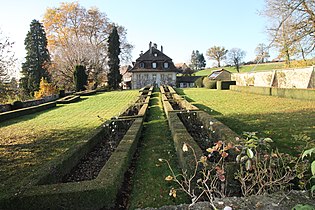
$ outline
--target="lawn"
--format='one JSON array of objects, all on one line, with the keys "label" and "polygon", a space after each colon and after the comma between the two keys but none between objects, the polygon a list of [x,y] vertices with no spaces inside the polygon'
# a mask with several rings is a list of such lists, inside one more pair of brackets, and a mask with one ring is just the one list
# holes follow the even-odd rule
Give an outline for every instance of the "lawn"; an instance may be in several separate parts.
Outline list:
[{"label": "lawn", "polygon": [[293,138],[293,135],[304,134],[311,137],[311,141],[315,146],[315,105],[314,101],[306,101],[283,98],[242,93],[231,91],[222,91],[200,88],[189,88],[185,89],[177,89],[178,92],[186,96],[188,100],[202,110],[204,110],[228,126],[237,133],[241,134],[245,131],[257,131],[259,137],[270,137],[275,141],[275,145],[283,152],[294,154],[300,153],[303,149],[306,143],[304,142]]},{"label": "lawn", "polygon": [[0,123],[0,199],[7,191],[12,193],[22,186],[28,183],[28,177],[42,166],[62,154],[72,146],[86,140],[87,136],[91,134],[102,122],[97,116],[107,119],[117,115],[128,107],[126,106],[137,99],[138,91],[122,91],[118,92],[114,91],[87,97],[82,97],[81,101],[76,103],[65,105],[59,105],[55,108],[46,111],[24,116]]},{"label": "lawn", "polygon": [[[241,66],[240,73],[254,71],[265,71],[284,68],[284,64],[280,62],[281,63],[273,63],[259,64],[256,66],[255,64],[251,65],[249,65]],[[212,68],[199,71],[194,74],[197,76],[205,76],[209,75],[212,71],[221,69],[223,68],[233,73],[237,73],[236,69],[233,67],[222,67],[218,68]]]}]

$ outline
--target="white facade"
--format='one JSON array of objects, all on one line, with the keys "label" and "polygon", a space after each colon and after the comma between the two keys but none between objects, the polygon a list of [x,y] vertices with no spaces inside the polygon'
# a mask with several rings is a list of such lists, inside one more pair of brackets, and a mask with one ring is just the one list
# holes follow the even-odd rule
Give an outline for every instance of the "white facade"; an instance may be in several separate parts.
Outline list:
[{"label": "white facade", "polygon": [[158,87],[161,85],[168,85],[175,86],[176,84],[176,72],[133,72],[132,77],[132,89],[139,89],[147,85],[153,85]]}]

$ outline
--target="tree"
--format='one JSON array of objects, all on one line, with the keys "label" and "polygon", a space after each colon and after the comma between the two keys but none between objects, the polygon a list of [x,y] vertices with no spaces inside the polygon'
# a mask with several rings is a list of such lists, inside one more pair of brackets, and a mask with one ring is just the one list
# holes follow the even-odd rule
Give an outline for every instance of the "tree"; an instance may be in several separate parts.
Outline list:
[{"label": "tree", "polygon": [[3,34],[1,30],[0,31],[0,89],[2,85],[3,87],[3,82],[9,80],[10,71],[12,71],[15,64],[16,60],[14,53],[11,50],[13,46],[14,42],[11,42],[8,37],[3,36]]},{"label": "tree", "polygon": [[227,50],[223,47],[218,46],[214,46],[210,48],[209,48],[206,54],[207,55],[209,60],[213,60],[217,61],[218,65],[218,67],[221,67],[221,60],[222,62],[225,58],[226,60],[226,55],[228,51],[229,50]]},{"label": "tree", "polygon": [[109,60],[108,61],[109,69],[108,78],[108,82],[110,87],[115,90],[119,88],[119,84],[121,83],[122,76],[120,73],[120,61],[119,56],[121,51],[120,48],[120,44],[118,32],[116,27],[115,25],[108,39],[108,56]]},{"label": "tree", "polygon": [[197,69],[200,70],[205,68],[206,64],[205,57],[204,59],[203,53],[199,54],[198,54],[197,58],[198,64],[197,65]]},{"label": "tree", "polygon": [[[78,2],[73,2],[71,3],[62,3],[58,8],[48,8],[44,16],[44,23],[48,36],[48,44],[54,63],[54,67],[52,70],[53,77],[57,81],[59,86],[63,86],[67,89],[71,89],[73,86],[73,66],[80,64],[86,66],[89,78],[93,79],[97,86],[101,83],[108,70],[107,55],[107,43],[108,37],[114,26],[105,13],[101,12],[96,8],[85,9],[84,7],[80,6]],[[120,55],[120,59],[124,62],[130,61],[131,56],[131,50],[133,46],[127,42],[126,35],[127,33],[125,28],[117,25],[117,29],[120,39],[122,52]]]},{"label": "tree", "polygon": [[240,73],[240,66],[242,62],[242,61],[246,54],[245,51],[242,50],[238,48],[231,48],[233,49],[229,50],[227,57],[228,61],[231,65],[235,66],[235,67],[238,73],[239,71]]},{"label": "tree", "polygon": [[35,98],[38,99],[42,98],[46,96],[50,96],[57,93],[57,89],[50,83],[44,78],[41,78],[39,91],[35,91],[34,94]]},{"label": "tree", "polygon": [[206,62],[202,53],[200,54],[198,50],[194,51],[193,49],[191,56],[191,61],[190,65],[191,69],[197,71],[205,67],[206,66]]},{"label": "tree", "polygon": [[47,43],[46,34],[44,30],[43,25],[37,20],[33,20],[30,25],[30,29],[27,34],[24,43],[27,54],[25,58],[26,62],[22,63],[22,77],[20,81],[21,82],[21,86],[26,93],[32,95],[34,94],[34,91],[38,91],[40,83],[41,78],[49,79],[48,67],[50,62],[50,57],[49,52],[47,48]]},{"label": "tree", "polygon": [[192,70],[197,70],[198,57],[197,56],[197,50],[196,53],[193,49],[191,56],[191,58],[190,65],[189,65]]},{"label": "tree", "polygon": [[306,55],[314,51],[315,47],[315,7],[314,0],[265,0],[266,4],[265,10],[261,13],[269,19],[268,32],[272,40],[272,45],[279,49],[280,57],[284,57],[288,65],[290,62],[290,57],[301,53],[301,54],[304,59]]},{"label": "tree", "polygon": [[269,49],[268,48],[265,44],[262,43],[258,44],[258,45],[255,50],[256,55],[256,59],[255,60],[259,62],[261,61],[263,63],[270,57],[269,53]]},{"label": "tree", "polygon": [[74,77],[74,82],[76,90],[77,91],[82,91],[86,90],[86,88],[88,76],[86,73],[86,67],[82,65],[76,65],[75,67],[74,74],[73,79]]}]

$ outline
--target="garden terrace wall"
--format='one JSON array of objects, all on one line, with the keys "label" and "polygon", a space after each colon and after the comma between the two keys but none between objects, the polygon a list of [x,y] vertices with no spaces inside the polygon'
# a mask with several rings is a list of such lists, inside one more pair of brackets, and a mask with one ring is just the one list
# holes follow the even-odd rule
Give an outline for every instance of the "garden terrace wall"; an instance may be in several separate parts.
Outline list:
[{"label": "garden terrace wall", "polygon": [[[88,181],[75,182],[33,186],[29,188],[18,197],[2,201],[0,208],[7,209],[79,209],[102,209],[100,208],[110,209],[114,207],[115,205],[116,196],[124,180],[124,174],[128,169],[132,158],[135,152],[142,128],[143,118],[136,118],[129,129],[105,165],[101,170],[96,179]],[[59,170],[69,170],[68,165],[73,161],[74,151],[72,151],[73,154],[67,156],[68,160],[60,160]],[[85,147],[88,142],[93,141],[93,138],[98,138],[98,137],[102,131],[101,127],[96,134],[83,145],[80,147]]]},{"label": "garden terrace wall", "polygon": [[97,91],[95,90],[87,90],[85,91],[75,92],[74,95],[87,96],[93,95],[97,93]]},{"label": "garden terrace wall", "polygon": [[36,106],[26,107],[28,108],[23,108],[15,110],[5,112],[1,113],[0,114],[0,122],[18,117],[25,115],[31,114],[49,109],[55,107],[56,107],[56,102],[50,102],[42,104]]},{"label": "garden terrace wall", "polygon": [[187,131],[184,125],[181,121],[177,115],[178,111],[171,111],[169,112],[168,113],[168,121],[169,125],[172,135],[176,152],[178,157],[180,166],[183,171],[187,170],[188,174],[193,174],[195,167],[195,160],[193,154],[191,150],[188,152],[184,152],[182,148],[183,148],[183,144],[185,143],[189,145],[193,148],[198,159],[204,154],[198,145],[190,135]]},{"label": "garden terrace wall", "polygon": [[315,100],[315,89],[306,89],[286,88],[264,87],[246,86],[242,86],[230,85],[230,90],[248,93],[265,95],[282,97],[295,99],[310,100]]},{"label": "garden terrace wall", "polygon": [[67,96],[61,99],[57,100],[57,104],[67,104],[76,102],[80,101],[80,95],[70,95],[68,96]]}]

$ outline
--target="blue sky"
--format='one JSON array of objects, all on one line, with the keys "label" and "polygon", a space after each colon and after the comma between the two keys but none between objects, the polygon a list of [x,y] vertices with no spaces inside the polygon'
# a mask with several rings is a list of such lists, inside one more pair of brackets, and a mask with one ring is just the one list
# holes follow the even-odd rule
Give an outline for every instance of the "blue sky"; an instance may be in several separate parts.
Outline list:
[{"label": "blue sky", "polygon": [[[82,0],[78,2],[87,9],[94,5],[107,14],[111,21],[118,23],[126,28],[128,41],[135,46],[133,53],[133,61],[137,58],[141,50],[147,51],[149,42],[157,43],[159,47],[163,44],[164,53],[173,59],[174,63],[189,62],[192,51],[197,50],[205,55],[207,50],[213,45],[224,46],[227,50],[235,47],[243,49],[247,53],[245,61],[253,60],[255,56],[254,50],[259,43],[269,44],[267,34],[265,33],[266,23],[266,19],[257,13],[264,8],[264,0],[200,0],[196,1],[188,0],[118,0]],[[58,7],[61,2],[67,2],[69,1],[49,0],[30,0],[16,1],[0,0],[1,5],[0,22],[0,28],[15,44],[16,55],[21,61],[25,57],[24,44],[24,40],[30,24],[33,19],[41,20],[47,7]],[[215,62],[207,60],[207,66],[210,66]]]}]

